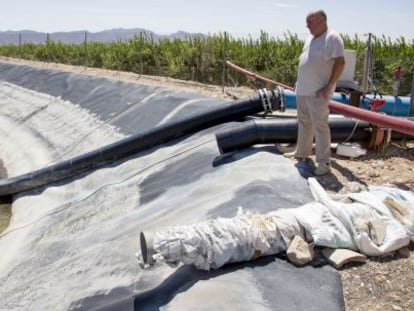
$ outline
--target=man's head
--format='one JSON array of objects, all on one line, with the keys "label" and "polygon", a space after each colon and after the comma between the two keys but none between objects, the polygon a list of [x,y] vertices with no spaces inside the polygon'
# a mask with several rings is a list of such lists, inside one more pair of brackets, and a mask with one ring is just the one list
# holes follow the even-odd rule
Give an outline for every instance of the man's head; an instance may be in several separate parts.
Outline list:
[{"label": "man's head", "polygon": [[317,37],[323,34],[327,29],[327,17],[326,13],[322,10],[316,10],[309,13],[306,18],[306,24],[309,29],[311,34]]}]

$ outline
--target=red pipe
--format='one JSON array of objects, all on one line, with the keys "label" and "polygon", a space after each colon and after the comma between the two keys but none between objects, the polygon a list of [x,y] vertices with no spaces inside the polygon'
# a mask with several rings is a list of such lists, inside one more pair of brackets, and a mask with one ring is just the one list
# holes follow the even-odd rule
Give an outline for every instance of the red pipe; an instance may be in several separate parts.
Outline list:
[{"label": "red pipe", "polygon": [[[347,105],[331,100],[329,104],[331,111],[342,114],[342,115],[356,118],[384,128],[391,128],[392,130],[412,136],[414,136],[414,121],[409,120],[386,115],[351,106]],[[274,81],[268,78],[266,78],[242,68],[234,64],[229,61],[226,61],[227,66],[234,70],[252,78],[260,80],[267,83],[285,88],[294,91],[292,87],[279,82]]]},{"label": "red pipe", "polygon": [[267,83],[282,87],[290,90],[294,90],[291,86],[283,84],[284,83],[277,82],[265,77],[259,75],[255,73],[249,71],[230,62],[231,61],[226,61],[227,66],[234,70],[239,72],[254,79],[257,79]]}]

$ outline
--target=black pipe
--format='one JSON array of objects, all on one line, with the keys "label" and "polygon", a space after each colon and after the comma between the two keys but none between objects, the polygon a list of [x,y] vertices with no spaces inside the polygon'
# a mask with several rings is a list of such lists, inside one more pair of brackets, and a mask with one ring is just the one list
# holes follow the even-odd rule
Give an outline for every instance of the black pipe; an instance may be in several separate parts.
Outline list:
[{"label": "black pipe", "polygon": [[90,152],[29,173],[3,180],[0,180],[0,196],[10,195],[47,185],[54,182],[63,180],[92,170],[112,162],[120,160],[137,153],[179,137],[222,123],[243,118],[249,115],[261,112],[265,110],[278,110],[281,106],[279,93],[276,88],[274,91],[260,90],[257,95],[231,102],[225,102],[220,106],[201,113],[195,114],[174,122],[170,122],[145,132],[137,134]]},{"label": "black pipe", "polygon": [[[244,149],[257,144],[284,143],[295,143],[297,138],[297,133],[298,123],[296,118],[290,119],[281,119],[275,120],[255,119],[241,123],[235,126],[216,133],[216,140],[221,154],[232,152]],[[342,142],[346,140],[354,142],[367,142],[371,139],[372,126],[368,123],[348,118],[330,118],[329,121],[332,142]],[[397,132],[392,132],[392,139],[414,139],[414,138]]]}]

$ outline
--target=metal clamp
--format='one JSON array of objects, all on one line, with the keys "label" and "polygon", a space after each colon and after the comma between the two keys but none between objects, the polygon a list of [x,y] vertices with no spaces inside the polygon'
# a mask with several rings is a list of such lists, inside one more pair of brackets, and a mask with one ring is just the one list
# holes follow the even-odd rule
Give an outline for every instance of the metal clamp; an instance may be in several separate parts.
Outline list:
[{"label": "metal clamp", "polygon": [[285,106],[284,97],[284,89],[280,86],[276,86],[275,88],[275,92],[277,92],[276,96],[277,95],[279,99],[279,110],[282,112],[284,112],[286,108]]},{"label": "metal clamp", "polygon": [[272,104],[268,95],[268,91],[265,87],[264,89],[259,89],[259,95],[262,102],[264,112],[265,116],[270,113],[270,115],[273,111],[272,108]]}]

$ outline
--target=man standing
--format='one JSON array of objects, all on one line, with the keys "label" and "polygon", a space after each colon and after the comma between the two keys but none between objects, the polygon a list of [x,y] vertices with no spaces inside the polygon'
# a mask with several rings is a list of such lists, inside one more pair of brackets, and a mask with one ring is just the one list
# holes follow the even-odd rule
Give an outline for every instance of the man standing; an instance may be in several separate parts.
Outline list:
[{"label": "man standing", "polygon": [[341,38],[338,33],[328,28],[327,23],[327,14],[322,10],[317,10],[309,13],[306,18],[306,24],[310,31],[310,35],[306,40],[299,61],[298,77],[295,90],[296,92],[296,97],[298,121],[298,133],[296,149],[294,152],[286,153],[285,156],[300,159],[307,159],[312,151],[313,139],[315,138],[316,167],[314,171],[315,175],[323,175],[330,172],[330,158],[331,152],[330,148],[331,140],[330,130],[328,122],[329,112],[329,102],[335,90],[336,84],[345,66],[344,51],[344,46]]},{"label": "man standing", "polygon": [[393,94],[394,96],[398,96],[400,84],[402,73],[402,68],[403,67],[399,66],[394,70],[394,77],[393,90]]}]

